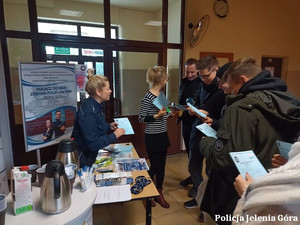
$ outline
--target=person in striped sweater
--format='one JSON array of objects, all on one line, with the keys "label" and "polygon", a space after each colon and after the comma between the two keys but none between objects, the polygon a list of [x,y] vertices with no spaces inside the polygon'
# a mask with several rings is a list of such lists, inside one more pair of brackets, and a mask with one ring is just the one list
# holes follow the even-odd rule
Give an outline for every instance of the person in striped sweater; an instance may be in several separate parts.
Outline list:
[{"label": "person in striped sweater", "polygon": [[161,66],[155,66],[148,69],[146,77],[147,81],[149,85],[149,90],[144,97],[141,102],[139,117],[139,122],[146,124],[145,133],[145,141],[146,149],[150,162],[150,167],[149,174],[152,180],[155,176],[156,180],[156,187],[160,195],[160,196],[151,201],[152,208],[155,206],[155,201],[159,203],[163,208],[169,208],[170,206],[163,196],[163,184],[165,173],[165,167],[166,161],[167,149],[170,145],[169,139],[167,131],[167,121],[168,115],[166,110],[167,109],[163,107],[160,109],[153,104],[154,100],[160,95],[168,80],[167,73],[165,67]]}]

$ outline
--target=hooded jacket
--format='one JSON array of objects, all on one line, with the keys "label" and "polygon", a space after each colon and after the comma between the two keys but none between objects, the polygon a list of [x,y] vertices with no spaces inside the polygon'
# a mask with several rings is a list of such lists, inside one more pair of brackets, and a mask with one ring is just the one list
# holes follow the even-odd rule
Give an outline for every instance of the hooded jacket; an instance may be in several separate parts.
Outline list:
[{"label": "hooded jacket", "polygon": [[[279,225],[284,224],[295,225],[300,223],[300,191],[299,193],[300,185],[300,176],[299,172],[300,168],[300,142],[296,142],[292,147],[289,156],[289,161],[284,165],[278,168],[274,169],[269,173],[263,176],[258,178],[251,183],[239,201],[235,209],[232,224],[241,225],[245,224],[250,225],[266,224],[266,221],[273,222],[270,224]],[[255,218],[255,216],[261,216],[265,221],[249,220],[249,218]]]},{"label": "hooded jacket", "polygon": [[[267,169],[270,167],[273,155],[278,152],[276,144],[276,140],[289,142],[300,128],[300,104],[299,100],[286,91],[287,87],[280,78],[272,77],[269,71],[263,71],[243,85],[236,96],[227,96],[226,100],[228,106],[222,119],[217,135],[217,139],[206,137],[201,140],[199,149],[213,169],[209,179],[201,207],[202,210],[208,213],[213,217],[218,214],[221,215],[232,214],[238,200],[238,196],[234,189],[233,184],[238,172],[229,154],[231,152],[253,150],[263,166]],[[228,221],[220,224],[230,224]]]}]

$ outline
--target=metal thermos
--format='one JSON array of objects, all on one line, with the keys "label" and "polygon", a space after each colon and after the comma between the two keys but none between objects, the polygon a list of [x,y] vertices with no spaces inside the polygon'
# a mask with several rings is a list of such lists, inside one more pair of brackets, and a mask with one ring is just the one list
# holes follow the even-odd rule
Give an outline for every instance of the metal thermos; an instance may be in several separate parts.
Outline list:
[{"label": "metal thermos", "polygon": [[56,157],[56,159],[60,161],[65,165],[72,164],[76,164],[78,169],[79,167],[79,161],[78,157],[77,146],[76,142],[72,139],[63,139],[59,144],[59,148]]},{"label": "metal thermos", "polygon": [[57,160],[53,160],[47,164],[45,172],[45,176],[44,181],[42,185],[40,195],[41,199],[42,211],[51,214],[57,214],[66,211],[70,207],[71,203],[71,195],[70,184],[67,176],[65,172],[64,166],[62,162]]}]

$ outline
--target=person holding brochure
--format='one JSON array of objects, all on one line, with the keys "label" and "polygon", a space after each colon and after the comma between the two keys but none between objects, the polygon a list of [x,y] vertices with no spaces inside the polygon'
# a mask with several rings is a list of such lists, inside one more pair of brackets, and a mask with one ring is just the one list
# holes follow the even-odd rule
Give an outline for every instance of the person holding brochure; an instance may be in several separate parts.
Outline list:
[{"label": "person holding brochure", "polygon": [[238,202],[233,214],[234,221],[232,221],[232,224],[243,225],[245,224],[250,225],[255,225],[263,223],[257,220],[249,220],[249,218],[254,218],[259,216],[266,219],[265,223],[271,222],[271,224],[278,225],[285,224],[294,225],[299,224],[300,218],[299,219],[300,211],[300,172],[299,174],[300,166],[300,142],[297,142],[292,145],[292,149],[289,153],[289,159],[286,164],[270,171],[269,173],[254,180],[252,178],[248,173],[245,180],[240,174],[235,180],[234,185],[236,190],[241,198]]},{"label": "person holding brochure", "polygon": [[73,131],[71,137],[75,140],[78,145],[78,151],[80,159],[80,167],[88,166],[92,166],[98,154],[98,150],[116,141],[116,139],[120,137],[125,134],[125,130],[117,127],[117,122],[107,123],[103,112],[103,102],[108,101],[110,98],[111,91],[108,79],[104,76],[98,75],[91,75],[87,77],[88,79],[85,89],[89,96],[81,105],[76,114],[75,119]]},{"label": "person holding brochure", "polygon": [[[300,101],[287,92],[287,86],[280,78],[272,77],[270,71],[264,70],[263,72],[253,57],[246,57],[233,62],[226,72],[228,85],[231,89],[231,95],[227,96],[227,108],[222,119],[217,135],[217,139],[209,137],[204,137],[199,144],[199,151],[205,156],[207,161],[214,169],[218,175],[218,184],[208,191],[212,194],[204,196],[201,206],[201,210],[209,214],[214,219],[216,215],[223,216],[232,214],[238,199],[238,195],[235,191],[233,185],[235,178],[239,174],[233,163],[228,153],[238,151],[253,150],[259,160],[266,169],[270,168],[273,155],[277,153],[276,140],[287,141],[299,130],[300,125],[299,110]],[[230,221],[222,221],[218,220],[217,224],[230,224]]]},{"label": "person holding brochure", "polygon": [[167,73],[165,67],[161,66],[155,66],[148,69],[146,77],[150,89],[149,90],[141,101],[141,104],[139,116],[139,122],[146,123],[145,134],[145,138],[146,150],[148,154],[150,162],[150,167],[149,174],[152,180],[156,177],[156,187],[160,195],[160,196],[151,201],[152,208],[155,206],[155,201],[159,203],[163,208],[169,208],[170,206],[163,196],[163,184],[165,173],[165,167],[166,161],[167,149],[170,145],[169,139],[167,131],[167,119],[168,117],[166,107],[158,108],[154,103],[158,96],[162,94],[162,90],[165,86],[168,80]]},{"label": "person holding brochure", "polygon": [[[216,75],[219,68],[217,58],[213,55],[208,55],[203,57],[199,61],[199,76],[201,80],[200,90],[199,93],[200,103],[198,107],[202,110],[198,110],[205,114],[209,114],[210,118],[218,120],[221,115],[221,111],[225,102],[225,95],[223,91],[218,88],[218,79]],[[196,197],[199,186],[203,180],[202,172],[203,166],[203,161],[204,157],[198,150],[198,146],[199,140],[205,135],[197,129],[196,126],[202,124],[202,118],[198,118],[193,124],[192,129],[190,136],[190,153],[189,160],[188,169],[191,175],[193,183],[193,187],[189,193],[189,197],[193,197],[192,199],[185,202],[184,205],[185,208],[192,208],[197,207],[197,203],[194,197]],[[208,164],[206,164],[206,173],[209,177],[210,169]],[[195,114],[190,110],[192,112],[191,115]]]},{"label": "person holding brochure", "polygon": [[[191,98],[195,101],[195,105],[199,107],[199,95],[201,80],[199,76],[199,71],[198,60],[193,58],[189,58],[185,64],[185,70],[186,76],[181,81],[179,89],[178,102],[181,105],[186,105],[186,99]],[[189,153],[190,149],[189,145],[190,137],[191,132],[193,123],[197,119],[196,116],[190,116],[188,111],[183,111],[181,116],[178,117],[177,124],[182,122],[182,134],[188,157],[189,157]],[[180,185],[185,186],[192,184],[192,180],[191,176],[187,177],[187,178],[180,182]]]}]

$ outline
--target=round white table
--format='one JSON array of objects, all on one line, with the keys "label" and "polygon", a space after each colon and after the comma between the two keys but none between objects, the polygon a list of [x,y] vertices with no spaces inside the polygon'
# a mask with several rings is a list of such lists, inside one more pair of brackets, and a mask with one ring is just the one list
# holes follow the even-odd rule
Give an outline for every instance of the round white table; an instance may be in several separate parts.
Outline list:
[{"label": "round white table", "polygon": [[79,179],[75,180],[72,196],[71,205],[69,209],[59,214],[53,214],[55,215],[45,213],[41,210],[40,195],[40,187],[36,187],[34,183],[32,188],[33,206],[33,211],[29,212],[19,215],[15,216],[13,212],[12,206],[12,202],[11,193],[7,197],[7,206],[5,218],[5,224],[10,225],[25,225],[23,224],[38,225],[68,224],[77,225],[88,224],[93,224],[92,209],[93,204],[96,198],[97,190],[94,182],[91,189],[84,192],[80,192],[80,188]]}]

